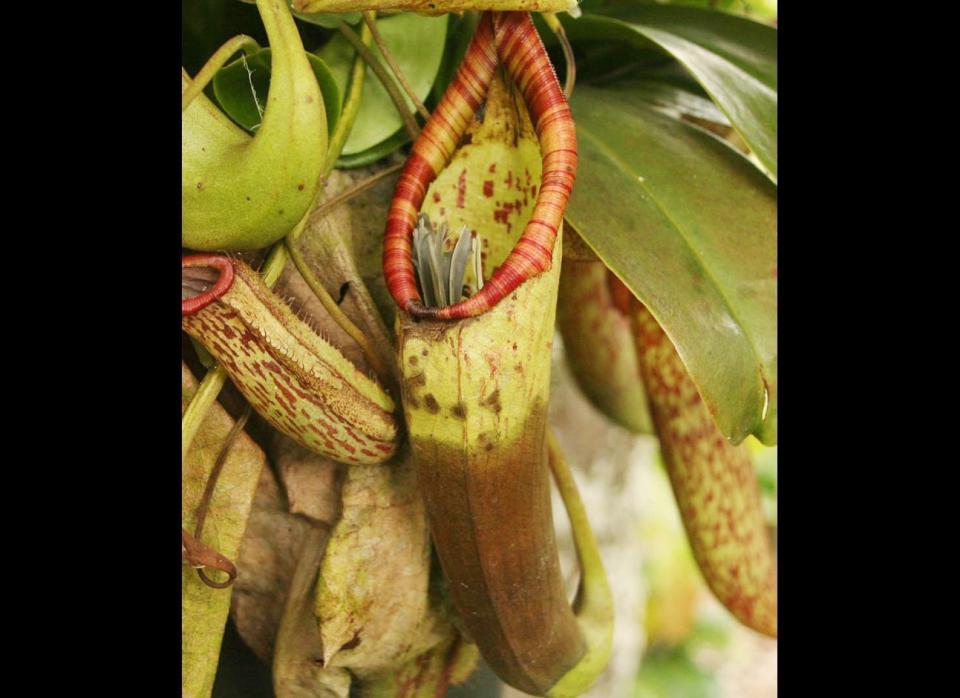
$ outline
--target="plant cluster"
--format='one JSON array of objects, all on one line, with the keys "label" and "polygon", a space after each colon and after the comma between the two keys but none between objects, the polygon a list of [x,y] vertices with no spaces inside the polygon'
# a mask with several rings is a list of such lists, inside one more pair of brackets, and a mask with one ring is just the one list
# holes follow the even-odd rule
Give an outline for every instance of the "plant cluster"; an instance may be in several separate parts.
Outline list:
[{"label": "plant cluster", "polygon": [[[694,558],[710,590],[740,623],[776,638],[776,564],[746,437],[776,443],[776,28],[712,8],[589,0],[370,0],[255,0],[259,29],[227,39],[191,74],[182,68],[182,328],[185,333],[183,385],[183,695],[210,696],[231,599],[258,620],[248,642],[271,666],[277,696],[438,696],[470,675],[480,655],[504,682],[532,695],[577,696],[602,674],[611,651],[614,602],[588,516],[548,419],[552,341],[559,330],[570,367],[583,392],[606,417],[630,431],[656,435]],[[571,522],[581,574],[577,598],[569,604],[560,572],[551,512],[551,483],[557,487]],[[255,8],[209,1],[213,24]]]}]

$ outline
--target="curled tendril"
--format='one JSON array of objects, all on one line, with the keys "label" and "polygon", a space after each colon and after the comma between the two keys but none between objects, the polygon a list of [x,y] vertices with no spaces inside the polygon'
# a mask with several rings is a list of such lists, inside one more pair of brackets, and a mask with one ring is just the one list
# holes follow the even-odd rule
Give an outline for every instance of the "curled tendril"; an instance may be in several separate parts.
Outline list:
[{"label": "curled tendril", "polygon": [[[184,563],[196,568],[199,577],[208,586],[220,589],[226,588],[233,584],[237,576],[237,570],[233,562],[212,548],[202,543],[202,535],[213,494],[230,450],[251,415],[251,408],[249,403],[233,425],[222,445],[217,458],[208,478],[199,504],[196,511],[197,516],[194,535],[190,536],[186,530],[182,530],[182,554]],[[205,573],[204,568],[216,569],[229,575],[226,581],[220,582],[213,580]]]}]

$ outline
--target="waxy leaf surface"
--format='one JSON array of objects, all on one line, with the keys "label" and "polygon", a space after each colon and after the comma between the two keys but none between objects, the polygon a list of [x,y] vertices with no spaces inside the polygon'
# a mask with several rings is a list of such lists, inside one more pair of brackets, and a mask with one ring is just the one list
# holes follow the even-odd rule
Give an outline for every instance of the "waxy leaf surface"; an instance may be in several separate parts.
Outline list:
[{"label": "waxy leaf surface", "polygon": [[363,151],[354,154],[339,157],[336,164],[337,169],[349,169],[363,167],[376,163],[410,142],[410,136],[405,130],[401,129],[385,140]]},{"label": "waxy leaf surface", "polygon": [[704,131],[661,114],[627,86],[608,90],[578,85],[571,103],[577,124],[580,155],[579,174],[567,212],[567,219],[614,273],[646,305],[670,337],[723,433],[737,443],[752,432],[767,444],[776,442],[777,389],[776,296],[776,187],[746,159]]},{"label": "waxy leaf surface", "polygon": [[618,7],[599,10],[609,16],[591,15],[584,24],[567,19],[563,23],[574,42],[579,38],[620,42],[640,48],[658,47],[681,63],[699,83],[724,113],[775,181],[777,176],[777,30],[769,26],[727,14],[693,8],[654,6]]}]

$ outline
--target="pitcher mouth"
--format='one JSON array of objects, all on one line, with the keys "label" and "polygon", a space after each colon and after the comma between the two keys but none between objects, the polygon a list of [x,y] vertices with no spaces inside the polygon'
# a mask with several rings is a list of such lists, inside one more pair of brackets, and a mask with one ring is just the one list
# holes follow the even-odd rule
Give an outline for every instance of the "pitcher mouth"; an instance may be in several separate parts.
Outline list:
[{"label": "pitcher mouth", "polygon": [[194,314],[219,298],[227,292],[233,283],[234,275],[233,264],[229,258],[221,255],[191,255],[182,258],[182,312],[185,316]]},{"label": "pitcher mouth", "polygon": [[[542,42],[528,12],[485,12],[456,74],[415,143],[395,187],[384,235],[383,271],[387,286],[398,307],[416,318],[447,321],[464,319],[484,314],[525,281],[551,269],[553,244],[560,232],[566,206],[573,187],[578,158],[575,129],[571,111]],[[449,163],[471,120],[489,92],[498,64],[502,65],[520,89],[540,144],[542,169],[533,209],[519,239],[504,261],[494,270],[485,287],[469,298],[438,307],[420,295],[413,265],[414,229],[416,214],[421,210],[427,190]]]}]

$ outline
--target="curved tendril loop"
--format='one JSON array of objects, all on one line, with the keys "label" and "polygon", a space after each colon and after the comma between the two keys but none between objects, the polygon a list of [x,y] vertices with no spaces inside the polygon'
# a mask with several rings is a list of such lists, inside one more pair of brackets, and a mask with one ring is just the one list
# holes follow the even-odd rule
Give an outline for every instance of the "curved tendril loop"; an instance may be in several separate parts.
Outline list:
[{"label": "curved tendril loop", "polygon": [[[553,246],[574,181],[577,163],[577,145],[571,111],[530,15],[522,12],[485,12],[455,77],[415,143],[396,187],[385,233],[383,268],[388,287],[398,306],[415,317],[442,320],[459,319],[483,314],[523,282],[551,267]],[[500,61],[522,92],[539,138],[543,162],[541,182],[532,215],[514,249],[477,294],[464,301],[442,308],[426,307],[418,291],[412,261],[413,229],[429,185],[450,160],[459,141],[487,93],[496,67]]]}]

